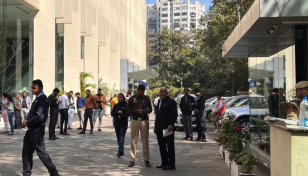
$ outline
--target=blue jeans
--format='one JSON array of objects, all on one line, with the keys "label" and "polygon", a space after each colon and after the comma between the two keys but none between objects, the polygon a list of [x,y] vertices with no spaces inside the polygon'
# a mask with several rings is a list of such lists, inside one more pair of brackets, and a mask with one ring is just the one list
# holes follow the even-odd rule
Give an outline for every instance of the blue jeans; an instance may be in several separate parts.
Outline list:
[{"label": "blue jeans", "polygon": [[125,135],[127,130],[127,126],[122,126],[124,127],[115,127],[116,137],[117,135],[117,140],[119,147],[118,152],[124,152],[124,147]]},{"label": "blue jeans", "polygon": [[13,120],[14,112],[9,112],[8,114],[9,118],[9,122],[11,130],[11,133],[14,133],[14,127]]}]

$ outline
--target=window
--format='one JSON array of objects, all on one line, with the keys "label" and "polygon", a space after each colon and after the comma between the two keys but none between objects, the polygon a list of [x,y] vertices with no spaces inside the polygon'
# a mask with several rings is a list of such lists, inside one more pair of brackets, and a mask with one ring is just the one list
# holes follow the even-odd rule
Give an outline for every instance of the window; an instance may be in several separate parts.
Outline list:
[{"label": "window", "polygon": [[180,13],[174,13],[174,16],[180,16]]},{"label": "window", "polygon": [[187,18],[183,18],[182,21],[187,21]]},{"label": "window", "polygon": [[183,12],[182,15],[182,16],[186,16],[187,14],[187,12]]},{"label": "window", "polygon": [[174,22],[180,22],[180,19],[174,19]]},{"label": "window", "polygon": [[158,14],[155,12],[151,12],[148,14],[153,15],[151,16]]},{"label": "window", "polygon": [[182,27],[187,27],[187,24],[182,24]]},{"label": "window", "polygon": [[196,7],[191,7],[190,10],[196,10]]},{"label": "window", "polygon": [[162,23],[168,23],[168,20],[162,20]]},{"label": "window", "polygon": [[174,7],[174,10],[180,10],[182,8],[178,7]]},{"label": "window", "polygon": [[187,6],[183,6],[182,9],[183,10],[187,10]]},{"label": "window", "polygon": [[162,11],[168,11],[168,8],[162,8]]},{"label": "window", "polygon": [[168,14],[162,14],[162,17],[168,17]]}]

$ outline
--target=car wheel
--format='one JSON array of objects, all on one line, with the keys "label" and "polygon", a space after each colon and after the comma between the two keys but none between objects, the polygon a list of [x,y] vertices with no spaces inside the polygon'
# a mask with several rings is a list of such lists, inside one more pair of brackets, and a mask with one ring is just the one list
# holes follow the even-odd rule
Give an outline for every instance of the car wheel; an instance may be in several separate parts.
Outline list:
[{"label": "car wheel", "polygon": [[207,118],[209,122],[212,122],[213,120],[213,114],[214,113],[210,112],[207,114]]},{"label": "car wheel", "polygon": [[248,118],[244,118],[246,119],[242,119],[237,123],[242,127],[242,131],[243,133],[248,132],[249,134],[250,128],[250,122]]}]

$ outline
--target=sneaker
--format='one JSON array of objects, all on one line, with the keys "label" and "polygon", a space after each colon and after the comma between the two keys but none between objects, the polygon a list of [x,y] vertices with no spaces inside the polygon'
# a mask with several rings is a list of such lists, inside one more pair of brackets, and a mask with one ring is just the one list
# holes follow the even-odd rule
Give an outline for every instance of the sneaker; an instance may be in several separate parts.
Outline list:
[{"label": "sneaker", "polygon": [[149,161],[145,161],[145,166],[147,167],[151,167],[151,163]]},{"label": "sneaker", "polygon": [[186,137],[184,138],[182,139],[184,140],[188,140],[190,138]]},{"label": "sneaker", "polygon": [[134,162],[130,161],[129,165],[127,166],[129,167],[131,167],[135,166]]}]

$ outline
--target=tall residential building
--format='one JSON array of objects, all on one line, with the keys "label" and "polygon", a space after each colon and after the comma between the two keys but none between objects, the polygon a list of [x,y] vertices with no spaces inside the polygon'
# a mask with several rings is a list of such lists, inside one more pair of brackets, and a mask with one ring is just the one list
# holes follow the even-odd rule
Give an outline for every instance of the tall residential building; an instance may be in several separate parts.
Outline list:
[{"label": "tall residential building", "polygon": [[83,72],[91,73],[95,79],[87,79],[87,82],[98,85],[101,78],[111,88],[131,90],[142,80],[149,78],[151,75],[146,67],[146,5],[145,0],[45,0],[0,0],[0,17],[1,21],[0,38],[0,52],[1,56],[0,71],[0,92],[7,92],[13,95],[19,92],[26,91],[31,94],[31,81],[34,79],[41,79],[44,84],[44,90],[48,95],[55,87],[66,90],[80,91],[80,73]]}]

